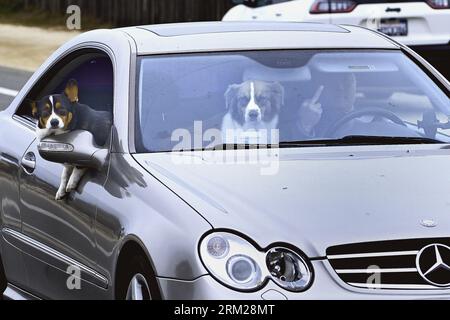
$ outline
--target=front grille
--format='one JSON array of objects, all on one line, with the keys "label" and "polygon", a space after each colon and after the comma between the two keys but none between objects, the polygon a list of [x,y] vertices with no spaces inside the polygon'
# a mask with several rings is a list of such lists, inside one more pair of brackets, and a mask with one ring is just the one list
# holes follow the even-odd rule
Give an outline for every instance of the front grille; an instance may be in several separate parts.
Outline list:
[{"label": "front grille", "polygon": [[[372,242],[346,244],[329,247],[326,251],[328,261],[341,280],[349,285],[360,288],[371,289],[417,290],[426,289],[448,289],[450,282],[450,271],[446,271],[445,268],[438,268],[425,276],[423,270],[432,268],[436,261],[433,257],[433,251],[431,251],[431,256],[417,264],[416,259],[419,252],[428,245],[434,251],[432,244],[444,245],[439,247],[440,255],[443,259],[443,263],[450,265],[450,238],[429,238],[425,239],[407,239]],[[440,280],[439,284],[433,283],[433,277]],[[441,273],[432,276],[432,272]],[[422,271],[419,272],[418,265]],[[445,246],[449,247],[448,251]]]}]

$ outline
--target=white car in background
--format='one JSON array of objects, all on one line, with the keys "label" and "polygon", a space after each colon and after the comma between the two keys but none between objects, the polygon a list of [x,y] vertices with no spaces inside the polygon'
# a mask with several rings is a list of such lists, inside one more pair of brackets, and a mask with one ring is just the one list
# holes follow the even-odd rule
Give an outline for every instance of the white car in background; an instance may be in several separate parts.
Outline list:
[{"label": "white car in background", "polygon": [[383,32],[394,39],[413,48],[427,59],[449,78],[450,73],[448,65],[450,42],[450,0],[295,0],[286,2],[254,8],[243,5],[238,5],[229,10],[223,18],[224,21],[246,21],[250,20],[273,21],[321,22],[325,23],[358,25]]}]

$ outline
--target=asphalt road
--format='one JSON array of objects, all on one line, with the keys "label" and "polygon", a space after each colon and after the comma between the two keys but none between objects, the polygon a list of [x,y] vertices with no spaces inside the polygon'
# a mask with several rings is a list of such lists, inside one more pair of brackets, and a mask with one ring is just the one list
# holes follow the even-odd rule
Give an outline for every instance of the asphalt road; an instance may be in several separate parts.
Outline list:
[{"label": "asphalt road", "polygon": [[32,73],[28,72],[4,67],[0,67],[0,111],[5,109],[11,102],[16,94],[23,86],[30,77],[31,77]]}]

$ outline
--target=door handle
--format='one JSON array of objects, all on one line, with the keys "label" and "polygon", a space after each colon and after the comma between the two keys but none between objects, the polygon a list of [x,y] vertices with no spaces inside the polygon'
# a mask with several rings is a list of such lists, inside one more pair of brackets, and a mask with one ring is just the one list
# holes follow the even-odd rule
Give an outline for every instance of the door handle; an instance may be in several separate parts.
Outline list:
[{"label": "door handle", "polygon": [[24,170],[27,174],[33,174],[31,173],[35,170],[36,164],[36,158],[34,153],[32,152],[28,152],[22,157],[21,161],[21,165]]}]

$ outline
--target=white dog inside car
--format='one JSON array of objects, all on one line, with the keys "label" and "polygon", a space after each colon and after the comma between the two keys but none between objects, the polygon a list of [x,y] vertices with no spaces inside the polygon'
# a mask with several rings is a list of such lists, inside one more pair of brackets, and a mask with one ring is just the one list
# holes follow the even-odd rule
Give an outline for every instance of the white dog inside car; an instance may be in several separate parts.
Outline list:
[{"label": "white dog inside car", "polygon": [[222,121],[221,131],[222,133],[222,142],[227,144],[242,143],[246,143],[269,144],[278,143],[278,135],[274,134],[278,128],[279,114],[283,104],[284,94],[284,88],[277,82],[273,82],[252,80],[248,80],[240,84],[233,84],[229,86],[225,94],[227,112]]}]

